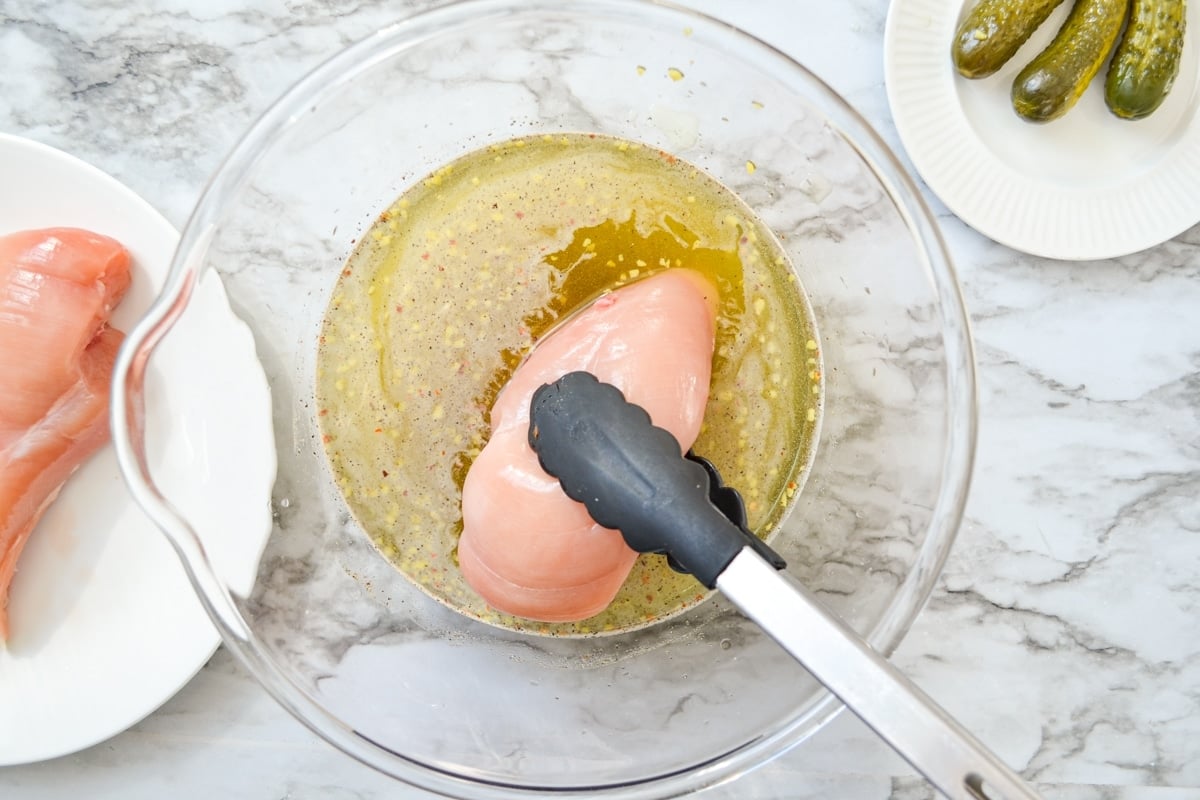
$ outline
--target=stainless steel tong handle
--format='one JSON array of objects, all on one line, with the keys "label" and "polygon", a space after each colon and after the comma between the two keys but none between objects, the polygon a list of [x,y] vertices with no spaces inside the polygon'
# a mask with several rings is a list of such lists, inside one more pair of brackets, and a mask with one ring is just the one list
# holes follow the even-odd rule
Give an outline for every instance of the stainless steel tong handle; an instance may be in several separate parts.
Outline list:
[{"label": "stainless steel tong handle", "polygon": [[1018,800],[1038,798],[1025,782],[904,675],[880,655],[802,585],[771,566],[750,549],[745,549],[734,558],[717,579],[717,588],[806,668],[809,672],[945,795],[956,800]]}]

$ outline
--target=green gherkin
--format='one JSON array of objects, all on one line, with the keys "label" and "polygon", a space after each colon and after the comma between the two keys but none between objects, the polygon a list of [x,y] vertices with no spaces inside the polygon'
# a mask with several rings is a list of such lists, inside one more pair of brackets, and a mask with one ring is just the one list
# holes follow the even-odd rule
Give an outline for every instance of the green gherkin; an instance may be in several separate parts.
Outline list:
[{"label": "green gherkin", "polygon": [[1185,0],[1133,0],[1131,16],[1125,33],[1107,73],[1105,99],[1108,106],[1116,116],[1128,119],[1141,119],[1156,110],[1168,94],[1179,71],[1185,31]]},{"label": "green gherkin", "polygon": [[981,0],[970,12],[956,32],[952,46],[952,57],[958,72],[968,78],[982,78],[994,73],[1010,59],[1063,0]]},{"label": "green gherkin", "polygon": [[1070,14],[1050,45],[1017,75],[1012,88],[1012,102],[1017,113],[1024,119],[1035,122],[1046,122],[1060,117],[1073,107],[1110,54],[1118,38],[1129,7],[1129,0],[1076,0]]}]

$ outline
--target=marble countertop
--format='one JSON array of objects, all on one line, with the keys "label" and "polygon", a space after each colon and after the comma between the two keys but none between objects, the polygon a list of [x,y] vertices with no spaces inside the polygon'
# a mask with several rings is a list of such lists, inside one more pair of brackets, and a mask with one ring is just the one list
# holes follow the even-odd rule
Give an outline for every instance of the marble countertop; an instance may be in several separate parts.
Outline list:
[{"label": "marble countertop", "polygon": [[[991,242],[958,221],[926,190],[958,265],[977,340],[982,414],[976,476],[962,531],[928,605],[893,658],[894,662],[1050,798],[1200,798],[1200,377],[1200,226],[1144,253],[1107,261],[1065,264],[1027,256]],[[315,0],[196,3],[191,0],[36,2],[7,0],[0,6],[0,129],[62,148],[112,174],[181,226],[211,171],[257,114],[303,73],[344,46],[427,3]],[[43,763],[0,769],[0,796],[7,798],[427,798],[343,756],[290,718],[222,648],[177,696],[132,729],[84,752]],[[724,4],[716,0],[688,3],[726,18],[800,59],[847,98],[903,154],[887,105],[883,74],[884,0],[807,4],[802,12],[784,0]],[[704,798],[927,798],[933,791],[859,722],[845,713],[807,743],[738,781],[702,794]]]}]

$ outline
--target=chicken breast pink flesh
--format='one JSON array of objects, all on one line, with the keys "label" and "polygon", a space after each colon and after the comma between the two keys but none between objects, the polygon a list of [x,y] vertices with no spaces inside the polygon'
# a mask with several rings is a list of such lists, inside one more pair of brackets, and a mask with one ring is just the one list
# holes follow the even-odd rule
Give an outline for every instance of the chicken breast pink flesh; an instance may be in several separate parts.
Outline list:
[{"label": "chicken breast pink flesh", "polygon": [[111,371],[123,334],[107,326],[108,318],[130,284],[129,256],[123,245],[110,238],[72,227],[17,232],[0,238],[0,641],[9,638],[7,600],[19,556],[42,514],[58,494],[67,477],[109,439],[108,413]]},{"label": "chicken breast pink flesh", "polygon": [[535,390],[571,371],[586,371],[622,390],[628,400],[645,408],[654,424],[671,432],[686,452],[698,436],[709,393],[718,290],[698,272],[677,267],[606,294],[547,336],[518,368],[492,407],[492,436],[468,472],[463,489],[464,527],[457,554],[466,581],[496,610],[519,617],[548,622],[580,621],[608,607],[638,558],[618,533],[593,522],[583,505],[565,496],[557,480],[544,473],[528,443],[529,403]]}]

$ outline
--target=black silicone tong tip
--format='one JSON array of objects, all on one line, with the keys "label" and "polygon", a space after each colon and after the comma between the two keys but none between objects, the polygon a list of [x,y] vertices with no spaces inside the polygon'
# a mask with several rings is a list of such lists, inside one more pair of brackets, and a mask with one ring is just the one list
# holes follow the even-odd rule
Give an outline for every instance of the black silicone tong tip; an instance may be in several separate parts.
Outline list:
[{"label": "black silicone tong tip", "polygon": [[684,458],[701,465],[705,470],[709,479],[708,497],[710,502],[731,522],[741,530],[748,545],[776,569],[781,570],[786,567],[786,561],[777,553],[754,534],[748,527],[748,516],[743,499],[738,491],[732,487],[726,486],[714,465],[707,459],[696,455],[690,449]]},{"label": "black silicone tong tip", "polygon": [[709,483],[709,499],[725,517],[740,528],[747,528],[748,517],[743,499],[738,491],[725,485],[720,475],[713,464],[707,459],[697,455],[690,449],[685,455],[685,458],[702,466],[708,475]]},{"label": "black silicone tong tip", "polygon": [[724,485],[713,464],[690,453],[683,457],[679,443],[668,431],[654,426],[644,409],[627,401],[616,387],[603,383],[587,372],[572,372],[538,389],[531,400],[529,442],[545,472],[558,479],[566,495],[586,505],[590,515],[601,525],[620,531],[632,550],[666,554],[672,568],[697,577],[706,587],[713,588],[719,575],[742,549],[749,546],[777,569],[785,567],[785,561],[747,529],[745,505],[736,490]]}]

